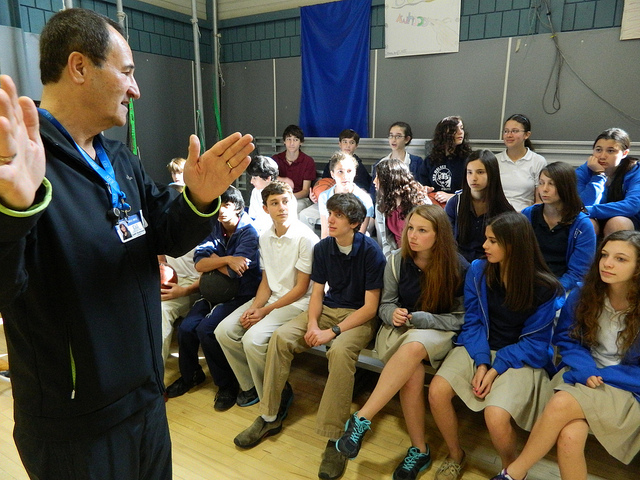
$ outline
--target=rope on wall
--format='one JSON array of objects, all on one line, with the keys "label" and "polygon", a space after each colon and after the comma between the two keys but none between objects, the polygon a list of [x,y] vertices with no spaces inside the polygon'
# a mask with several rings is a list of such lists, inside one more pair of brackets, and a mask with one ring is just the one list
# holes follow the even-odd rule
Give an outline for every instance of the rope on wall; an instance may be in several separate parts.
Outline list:
[{"label": "rope on wall", "polygon": [[[568,61],[560,45],[558,34],[553,26],[550,0],[540,0],[540,4],[534,6],[539,22],[551,31],[551,38],[554,43],[556,53],[555,58],[543,96],[542,101],[542,107],[546,114],[555,114],[561,109],[562,105],[560,99],[561,73],[564,66],[569,70],[584,87],[604,103],[609,106],[626,119],[636,124],[640,124],[640,118],[634,116],[613,104],[586,82],[574,69]],[[546,102],[553,82],[553,94],[550,107],[551,108],[547,109]],[[543,15],[541,12],[542,9],[546,10]]]}]

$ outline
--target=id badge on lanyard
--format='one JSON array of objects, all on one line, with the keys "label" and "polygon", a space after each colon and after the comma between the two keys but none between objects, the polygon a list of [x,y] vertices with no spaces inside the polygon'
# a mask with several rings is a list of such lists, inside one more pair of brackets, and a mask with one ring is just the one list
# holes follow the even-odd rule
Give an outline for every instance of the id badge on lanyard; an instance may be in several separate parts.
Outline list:
[{"label": "id badge on lanyard", "polygon": [[44,109],[38,109],[40,113],[52,123],[71,143],[94,171],[101,177],[110,196],[111,207],[107,210],[106,214],[114,223],[116,232],[123,243],[139,236],[144,235],[147,224],[141,213],[129,215],[131,208],[126,201],[126,194],[121,189],[117,181],[113,167],[103,146],[99,136],[94,137],[93,145],[96,153],[96,160],[90,157],[86,151],[79,146],[64,127],[51,113]]}]

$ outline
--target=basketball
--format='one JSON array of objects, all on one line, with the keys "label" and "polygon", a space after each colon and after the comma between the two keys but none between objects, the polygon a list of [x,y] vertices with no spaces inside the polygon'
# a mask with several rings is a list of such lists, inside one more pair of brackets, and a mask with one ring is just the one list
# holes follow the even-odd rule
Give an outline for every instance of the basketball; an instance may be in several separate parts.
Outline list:
[{"label": "basketball", "polygon": [[335,185],[335,180],[331,178],[322,178],[317,181],[312,190],[317,199],[321,193]]},{"label": "basketball", "polygon": [[165,263],[159,263],[161,285],[166,285],[169,283],[178,283],[178,276],[176,271],[169,265]]}]

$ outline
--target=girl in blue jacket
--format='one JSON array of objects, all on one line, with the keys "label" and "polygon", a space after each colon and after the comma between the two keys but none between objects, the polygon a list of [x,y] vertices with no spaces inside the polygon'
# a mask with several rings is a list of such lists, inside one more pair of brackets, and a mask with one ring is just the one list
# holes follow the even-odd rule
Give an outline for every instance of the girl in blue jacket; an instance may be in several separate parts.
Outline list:
[{"label": "girl in blue jacket", "polygon": [[640,449],[640,301],[640,232],[618,231],[605,238],[587,275],[582,289],[576,289],[570,294],[560,316],[554,339],[565,366],[554,379],[556,391],[534,427],[521,455],[493,480],[513,480],[525,478],[527,471],[557,443],[558,463],[562,480],[587,479],[587,469],[583,448],[590,430],[610,454],[628,465]]},{"label": "girl in blue jacket", "polygon": [[615,231],[640,229],[640,166],[635,158],[628,156],[630,144],[629,135],[624,130],[617,128],[610,128],[601,133],[596,139],[593,145],[593,153],[585,163],[576,170],[578,178],[578,190],[594,226],[596,233],[606,236]]},{"label": "girl in blue jacket", "polygon": [[521,213],[507,212],[496,216],[486,228],[485,260],[474,260],[467,274],[465,285],[465,322],[452,350],[444,361],[430,385],[429,398],[432,414],[449,450],[449,456],[436,472],[435,480],[458,480],[465,462],[465,454],[461,447],[458,434],[458,419],[451,400],[457,395],[473,411],[483,411],[490,436],[504,467],[516,458],[516,434],[512,423],[512,419],[522,428],[529,430],[552,393],[548,376],[544,368],[554,369],[550,344],[555,313],[555,299],[563,289],[545,264],[530,223]]},{"label": "girl in blue jacket", "polygon": [[[543,169],[540,175],[537,190],[542,203],[525,208],[522,212],[531,222],[543,256],[552,273],[558,278],[566,292],[569,292],[582,281],[592,262],[596,246],[596,236],[591,222],[584,212],[584,208],[576,187],[576,176],[574,168],[563,162],[554,162]],[[561,297],[560,301],[556,308],[561,308],[565,298]]]}]

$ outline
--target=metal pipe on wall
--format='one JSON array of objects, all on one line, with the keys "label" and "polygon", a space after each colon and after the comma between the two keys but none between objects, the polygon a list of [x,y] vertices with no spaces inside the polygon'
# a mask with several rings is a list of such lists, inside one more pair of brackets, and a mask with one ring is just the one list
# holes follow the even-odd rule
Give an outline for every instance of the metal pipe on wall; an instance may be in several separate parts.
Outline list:
[{"label": "metal pipe on wall", "polygon": [[120,26],[124,31],[125,29],[125,14],[123,10],[123,5],[122,0],[116,0],[117,16],[118,22]]},{"label": "metal pipe on wall", "polygon": [[73,8],[73,0],[64,0],[64,9],[68,9]]},{"label": "metal pipe on wall", "polygon": [[206,145],[205,139],[204,120],[203,116],[204,112],[203,104],[202,81],[200,55],[199,40],[199,31],[196,4],[196,0],[191,0],[192,12],[192,19],[194,43],[195,72],[196,88],[196,98],[197,108],[196,119],[197,121],[196,130],[200,138],[201,148]]},{"label": "metal pipe on wall", "polygon": [[[213,91],[215,101],[214,104],[217,108],[219,112],[214,112],[214,115],[220,115],[221,106],[220,105],[220,76],[219,45],[217,18],[217,0],[212,0],[212,14],[213,36],[213,70],[214,76],[213,80],[214,88],[214,93]],[[220,139],[219,137],[223,132],[218,132],[216,127],[216,141]]]}]

